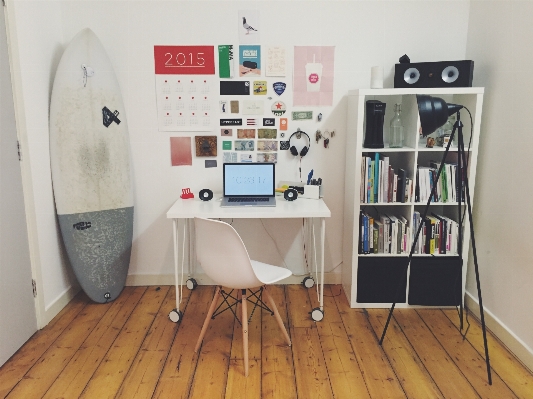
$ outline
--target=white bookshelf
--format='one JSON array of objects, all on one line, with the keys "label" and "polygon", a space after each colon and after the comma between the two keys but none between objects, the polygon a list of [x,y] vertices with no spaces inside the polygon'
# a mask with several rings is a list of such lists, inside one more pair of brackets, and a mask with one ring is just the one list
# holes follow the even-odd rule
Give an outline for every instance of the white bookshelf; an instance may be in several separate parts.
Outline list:
[{"label": "white bookshelf", "polygon": [[[364,153],[383,153],[390,158],[390,163],[395,169],[404,168],[408,177],[416,183],[416,165],[427,166],[430,160],[440,162],[446,147],[427,148],[419,144],[419,121],[416,94],[425,94],[442,98],[448,103],[460,104],[469,109],[472,115],[473,127],[468,113],[464,108],[459,112],[464,125],[463,132],[465,148],[467,152],[470,141],[468,172],[470,193],[472,204],[474,199],[476,168],[484,88],[425,88],[421,89],[362,89],[350,91],[348,97],[346,155],[343,254],[342,285],[351,307],[388,308],[392,302],[358,302],[358,284],[362,287],[380,285],[380,281],[371,281],[373,277],[363,277],[369,281],[358,280],[360,264],[375,263],[377,269],[389,259],[407,260],[408,255],[372,254],[358,255],[358,243],[360,238],[359,217],[360,210],[372,208],[373,212],[385,212],[396,215],[403,215],[412,227],[413,212],[418,211],[422,213],[425,207],[426,202],[390,203],[379,203],[369,204],[360,202],[361,164]],[[365,105],[367,100],[378,100],[386,103],[386,111],[384,121],[384,148],[380,149],[363,148],[365,129]],[[397,149],[388,148],[389,122],[394,114],[394,103],[402,103],[402,121],[404,128],[404,147]],[[465,212],[463,227],[463,240],[462,257],[464,261],[461,272],[461,302],[464,297],[466,274],[466,264],[470,247],[469,215]],[[457,202],[432,203],[429,211],[444,215],[458,221],[459,211]],[[446,270],[446,258],[453,255],[413,255],[424,258],[421,262],[431,267],[432,263],[439,264],[440,270]],[[405,301],[397,303],[397,307],[412,307],[408,303],[411,267],[407,271]],[[457,147],[452,147],[446,160],[457,161]],[[466,210],[466,203],[462,204],[462,212]]]}]

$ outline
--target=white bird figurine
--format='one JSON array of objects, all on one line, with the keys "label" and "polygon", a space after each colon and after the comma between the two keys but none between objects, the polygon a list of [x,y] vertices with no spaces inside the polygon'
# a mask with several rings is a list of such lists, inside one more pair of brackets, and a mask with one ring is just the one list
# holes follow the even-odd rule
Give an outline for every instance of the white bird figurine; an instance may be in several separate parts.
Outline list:
[{"label": "white bird figurine", "polygon": [[246,34],[249,34],[250,31],[258,31],[255,29],[246,22],[246,18],[244,17],[242,17],[243,21],[243,26],[246,31]]}]

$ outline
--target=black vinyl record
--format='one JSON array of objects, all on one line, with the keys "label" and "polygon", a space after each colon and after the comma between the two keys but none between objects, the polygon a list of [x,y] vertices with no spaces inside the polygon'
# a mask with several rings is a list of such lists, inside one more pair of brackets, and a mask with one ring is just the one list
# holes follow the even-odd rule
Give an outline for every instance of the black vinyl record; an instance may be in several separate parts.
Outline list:
[{"label": "black vinyl record", "polygon": [[294,189],[290,188],[284,191],[284,198],[288,201],[292,201],[296,200],[298,196],[298,192]]},{"label": "black vinyl record", "polygon": [[207,189],[202,189],[199,194],[199,198],[203,201],[208,201],[212,199],[213,197],[213,193],[211,190]]}]

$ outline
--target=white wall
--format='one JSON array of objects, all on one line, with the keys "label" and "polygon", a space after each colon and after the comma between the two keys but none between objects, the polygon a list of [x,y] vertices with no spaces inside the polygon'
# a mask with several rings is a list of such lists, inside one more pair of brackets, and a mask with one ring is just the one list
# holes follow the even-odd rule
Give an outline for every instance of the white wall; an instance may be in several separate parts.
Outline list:
[{"label": "white wall", "polygon": [[[39,245],[45,279],[45,299],[48,306],[70,286],[66,265],[61,261],[61,246],[55,221],[48,154],[48,125],[47,116],[52,78],[61,51],[79,30],[88,26],[99,36],[113,63],[123,91],[130,133],[134,169],[135,211],[134,243],[130,274],[171,274],[173,269],[171,234],[171,224],[165,217],[166,211],[179,196],[181,188],[190,186],[195,194],[202,188],[221,189],[221,168],[203,169],[203,159],[193,159],[193,167],[170,167],[168,134],[157,130],[153,45],[206,44],[239,44],[235,25],[239,10],[259,9],[261,17],[261,45],[285,45],[291,50],[294,45],[335,45],[335,81],[334,106],[312,109],[325,115],[322,123],[302,123],[297,126],[312,133],[318,128],[336,129],[337,135],[327,150],[313,142],[310,153],[303,160],[302,171],[313,169],[325,182],[325,200],[332,211],[332,217],[327,223],[326,271],[340,265],[342,254],[342,223],[344,168],[344,152],[346,104],[344,96],[348,90],[369,87],[371,65],[382,65],[385,70],[385,87],[392,87],[394,63],[404,54],[408,54],[413,62],[463,59],[465,54],[469,1],[453,1],[453,8],[448,1],[286,1],[252,1],[246,2],[210,1],[43,1],[17,1],[16,21],[20,32],[17,45],[21,50],[22,79],[35,188]],[[237,227],[255,233],[250,236],[265,246],[254,246],[252,253],[258,259],[279,264],[283,262],[271,240],[258,220]],[[286,229],[284,224],[268,221],[268,228],[283,253],[287,236],[294,240],[298,224]],[[281,151],[276,175],[281,179],[296,179],[297,160]]]},{"label": "white wall", "polygon": [[[496,323],[490,327],[494,329],[504,328],[500,335],[513,337],[524,344],[523,348],[516,347],[514,351],[533,369],[533,320],[531,306],[533,302],[533,268],[531,264],[532,251],[530,226],[533,222],[533,181],[529,176],[533,138],[531,127],[531,111],[533,107],[533,55],[531,51],[533,6],[532,1],[471,1],[466,57],[475,60],[474,85],[486,87],[484,102],[478,162],[474,215],[483,303],[489,315]],[[467,292],[477,299],[477,291],[472,261],[470,261],[467,282]],[[515,345],[509,340],[508,345]]]}]

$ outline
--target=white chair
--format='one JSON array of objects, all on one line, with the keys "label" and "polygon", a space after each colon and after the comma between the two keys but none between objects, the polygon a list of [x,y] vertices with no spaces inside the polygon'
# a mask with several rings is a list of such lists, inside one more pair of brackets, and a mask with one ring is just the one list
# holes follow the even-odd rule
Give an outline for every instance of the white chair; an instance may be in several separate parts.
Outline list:
[{"label": "white chair", "polygon": [[[245,375],[248,376],[248,326],[247,301],[252,302],[247,295],[247,290],[254,288],[260,288],[255,292],[250,293],[259,301],[254,304],[266,309],[274,314],[280,328],[289,346],[292,344],[273,299],[267,289],[266,285],[275,283],[292,275],[291,270],[251,260],[243,242],[233,227],[226,223],[219,221],[195,217],[195,237],[197,258],[206,274],[214,281],[217,286],[216,291],[205,320],[195,348],[195,353],[199,349],[211,319],[228,308],[237,316],[236,311],[232,308],[241,302],[242,311],[241,320],[243,335],[243,350]],[[213,315],[223,303],[228,303],[228,307]],[[225,298],[220,306],[216,309],[217,302],[220,295]],[[268,303],[269,309],[261,300],[263,293]],[[239,291],[237,297],[231,296],[234,289]],[[222,286],[233,290],[228,293],[222,290]],[[232,298],[236,301],[229,305],[228,298]]]}]

